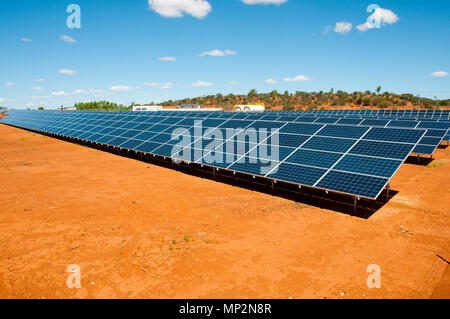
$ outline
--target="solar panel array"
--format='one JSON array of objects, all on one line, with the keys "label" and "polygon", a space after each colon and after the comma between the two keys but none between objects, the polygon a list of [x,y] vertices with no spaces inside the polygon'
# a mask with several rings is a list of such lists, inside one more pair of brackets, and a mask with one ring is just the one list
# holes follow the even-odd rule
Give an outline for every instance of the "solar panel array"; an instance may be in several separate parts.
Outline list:
[{"label": "solar panel array", "polygon": [[172,159],[261,177],[271,180],[284,182],[371,199],[376,199],[405,160],[420,145],[426,145],[424,139],[430,131],[419,126],[432,125],[417,121],[417,126],[404,128],[344,123],[339,123],[339,119],[310,116],[280,116],[267,113],[259,114],[215,112],[155,112],[136,113],[130,112],[110,113],[102,112],[14,111],[0,122],[28,129],[86,141]]},{"label": "solar panel array", "polygon": [[[437,112],[431,112],[431,110],[416,111],[405,110],[317,110],[315,111],[270,111],[263,113],[267,116],[278,117],[278,119],[289,120],[298,122],[319,123],[332,123],[344,125],[350,125],[380,127],[413,128],[427,129],[428,131],[417,147],[412,152],[419,155],[432,155],[441,142],[450,140],[450,122],[448,115],[450,111],[446,110],[433,110]],[[408,117],[404,117],[407,115],[414,115],[414,112],[421,115],[422,119]],[[403,117],[394,117],[394,114],[398,116],[403,115]],[[390,113],[391,117],[385,117]]]},{"label": "solar panel array", "polygon": [[373,117],[396,118],[412,118],[421,119],[450,120],[450,110],[397,110],[379,109],[374,110],[323,110],[301,111],[267,111],[273,113],[285,113],[287,112],[301,114],[308,114],[322,116],[352,116]]}]

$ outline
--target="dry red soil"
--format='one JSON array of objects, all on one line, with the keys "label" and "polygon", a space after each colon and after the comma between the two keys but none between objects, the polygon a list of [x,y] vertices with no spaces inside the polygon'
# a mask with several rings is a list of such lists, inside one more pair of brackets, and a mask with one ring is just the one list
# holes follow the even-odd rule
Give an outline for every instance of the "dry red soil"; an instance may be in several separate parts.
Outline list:
[{"label": "dry red soil", "polygon": [[[282,198],[186,174],[173,170],[6,126],[0,125],[0,285],[0,298],[450,298],[450,270],[446,261],[450,260],[450,196],[450,148],[437,150],[434,163],[440,163],[437,168],[405,163],[391,182],[392,189],[398,192],[389,202],[367,219],[340,212],[309,206]],[[66,286],[67,268],[71,263],[81,266],[81,289],[70,289]],[[366,284],[369,264],[378,264],[381,270],[381,288],[369,289]]]}]

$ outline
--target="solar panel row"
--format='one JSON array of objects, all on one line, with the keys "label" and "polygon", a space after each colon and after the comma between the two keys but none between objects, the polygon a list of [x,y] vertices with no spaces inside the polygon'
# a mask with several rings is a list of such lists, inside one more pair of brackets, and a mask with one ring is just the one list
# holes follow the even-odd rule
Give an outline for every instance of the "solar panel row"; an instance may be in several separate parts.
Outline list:
[{"label": "solar panel row", "polygon": [[379,110],[324,110],[302,111],[268,111],[275,114],[287,113],[304,114],[313,114],[321,116],[328,115],[332,115],[345,116],[349,115],[354,116],[372,116],[386,117],[401,118],[405,118],[409,117],[414,118],[420,117],[425,118],[445,118],[449,119],[450,115],[450,110],[388,110],[383,109]]},{"label": "solar panel row", "polygon": [[285,182],[372,199],[376,199],[397,170],[427,133],[425,129],[397,128],[339,125],[326,123],[290,122],[283,120],[263,120],[266,116],[257,115],[250,117],[246,114],[224,113],[147,113],[59,112],[11,112],[10,116],[1,120],[0,122],[20,127],[130,150],[252,175]]}]

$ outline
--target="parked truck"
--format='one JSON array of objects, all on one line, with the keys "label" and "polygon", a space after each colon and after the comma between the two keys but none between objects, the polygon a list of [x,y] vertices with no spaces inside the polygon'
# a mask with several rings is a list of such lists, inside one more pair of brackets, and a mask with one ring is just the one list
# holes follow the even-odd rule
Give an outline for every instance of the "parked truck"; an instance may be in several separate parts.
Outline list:
[{"label": "parked truck", "polygon": [[235,105],[234,107],[234,111],[237,112],[264,112],[265,110],[265,106],[260,104],[249,104],[247,105]]}]

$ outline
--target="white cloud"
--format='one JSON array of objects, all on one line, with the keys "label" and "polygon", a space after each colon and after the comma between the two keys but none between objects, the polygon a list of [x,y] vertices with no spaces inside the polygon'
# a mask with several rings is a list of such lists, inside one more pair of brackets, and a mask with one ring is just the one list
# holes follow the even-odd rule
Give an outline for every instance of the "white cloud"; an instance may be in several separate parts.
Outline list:
[{"label": "white cloud", "polygon": [[269,79],[265,80],[265,83],[272,84],[278,83],[277,82],[277,81],[273,79]]},{"label": "white cloud", "polygon": [[240,83],[236,81],[230,81],[229,84],[234,85],[239,85]]},{"label": "white cloud", "polygon": [[122,86],[111,86],[110,91],[115,92],[120,92],[133,91],[141,89],[140,87],[136,87]]},{"label": "white cloud", "polygon": [[55,92],[50,93],[54,96],[66,96],[69,94],[64,91],[58,91],[56,92]]},{"label": "white cloud", "polygon": [[430,74],[433,77],[445,77],[449,75],[447,72],[443,71],[436,71],[438,72],[434,72]]},{"label": "white cloud", "polygon": [[148,0],[149,8],[164,17],[171,18],[176,18],[183,17],[184,13],[186,13],[196,18],[201,19],[205,18],[209,13],[212,9],[212,8],[208,1],[204,0]]},{"label": "white cloud", "polygon": [[[51,98],[51,96],[31,96],[30,98],[34,100],[38,100],[47,99]],[[59,92],[55,92],[53,93],[57,93]]]},{"label": "white cloud", "polygon": [[309,81],[313,79],[304,75],[299,75],[293,78],[287,78],[289,77],[284,78],[284,81],[289,82],[298,82]]},{"label": "white cloud", "polygon": [[39,91],[43,90],[43,88],[38,86],[34,86],[36,87],[32,87],[31,90],[35,91]]},{"label": "white cloud", "polygon": [[337,22],[335,28],[334,27],[334,32],[342,34],[342,35],[347,34],[351,31],[353,27],[352,23],[344,22]]},{"label": "white cloud", "polygon": [[16,84],[13,82],[9,82],[5,83],[5,85],[11,87],[9,86],[13,86]]},{"label": "white cloud", "polygon": [[356,27],[359,31],[364,32],[368,30],[368,29],[372,29],[373,27],[370,23],[366,22],[366,23],[356,26]]},{"label": "white cloud", "polygon": [[170,89],[175,85],[171,82],[165,82],[161,87],[161,89]]},{"label": "white cloud", "polygon": [[76,44],[78,42],[75,39],[67,35],[61,35],[60,38],[65,42],[72,44]]},{"label": "white cloud", "polygon": [[33,81],[38,82],[46,82],[46,80],[42,78],[38,79],[34,79]]},{"label": "white cloud", "polygon": [[189,86],[191,87],[208,87],[213,85],[213,83],[207,82],[199,81],[195,83],[193,83]]},{"label": "white cloud", "polygon": [[69,69],[62,69],[58,70],[59,75],[60,74],[69,75],[74,75],[78,72],[77,71]]},{"label": "white cloud", "polygon": [[23,42],[27,42],[28,43],[33,41],[29,38],[21,38],[22,43]]},{"label": "white cloud", "polygon": [[356,27],[359,31],[364,32],[365,32],[370,29],[376,28],[380,28],[383,26],[393,24],[399,21],[399,17],[392,11],[388,9],[380,8],[376,8],[373,14],[369,16],[368,21],[363,24],[359,25]]},{"label": "white cloud", "polygon": [[87,93],[86,92],[85,90],[76,89],[78,90],[74,90],[72,94],[75,95]]},{"label": "white cloud", "polygon": [[107,92],[102,90],[96,89],[89,89],[89,93],[105,93]]},{"label": "white cloud", "polygon": [[152,87],[156,87],[161,85],[161,83],[157,82],[146,82],[148,83],[143,83],[144,86]]},{"label": "white cloud", "polygon": [[218,57],[218,56],[235,55],[238,53],[236,52],[231,50],[227,50],[223,51],[219,50],[215,49],[217,50],[208,51],[201,53],[200,56],[206,56],[206,55]]},{"label": "white cloud", "polygon": [[165,57],[161,57],[157,60],[161,61],[168,62],[173,62],[177,60],[175,57],[167,56]]},{"label": "white cloud", "polygon": [[3,98],[0,98],[0,103],[3,102],[7,101]]},{"label": "white cloud", "polygon": [[279,5],[284,3],[288,1],[289,0],[240,0],[244,3],[249,5],[260,4],[274,4]]}]

